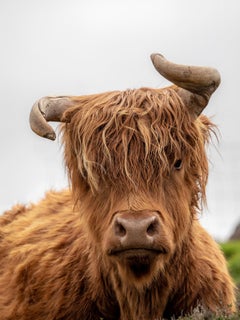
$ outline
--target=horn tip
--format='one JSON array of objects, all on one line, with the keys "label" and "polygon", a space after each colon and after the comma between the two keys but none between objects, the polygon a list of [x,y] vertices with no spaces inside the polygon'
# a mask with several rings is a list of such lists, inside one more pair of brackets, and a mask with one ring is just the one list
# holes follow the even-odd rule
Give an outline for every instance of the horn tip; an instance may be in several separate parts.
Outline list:
[{"label": "horn tip", "polygon": [[156,58],[157,57],[164,59],[165,59],[163,55],[159,53],[152,53],[150,56],[151,59],[154,65]]},{"label": "horn tip", "polygon": [[49,132],[51,133],[46,133],[43,137],[50,140],[54,141],[56,139],[56,135],[55,132]]}]

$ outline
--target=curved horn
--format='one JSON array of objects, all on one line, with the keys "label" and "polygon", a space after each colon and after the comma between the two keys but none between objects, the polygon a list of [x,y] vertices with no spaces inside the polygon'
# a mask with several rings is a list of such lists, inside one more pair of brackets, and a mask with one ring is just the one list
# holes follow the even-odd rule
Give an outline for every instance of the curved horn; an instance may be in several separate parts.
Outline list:
[{"label": "curved horn", "polygon": [[177,64],[171,62],[167,60],[160,54],[152,54],[151,57],[154,66],[159,73],[168,80],[178,86],[177,91],[180,96],[189,109],[197,116],[200,114],[207,105],[212,93],[216,90],[220,83],[220,74],[216,69],[207,67],[189,66]]},{"label": "curved horn", "polygon": [[56,140],[56,135],[53,129],[46,121],[57,121],[66,122],[62,118],[64,111],[74,104],[68,96],[59,96],[57,97],[44,97],[35,102],[31,110],[29,119],[31,128],[35,133],[42,137],[52,140]]}]

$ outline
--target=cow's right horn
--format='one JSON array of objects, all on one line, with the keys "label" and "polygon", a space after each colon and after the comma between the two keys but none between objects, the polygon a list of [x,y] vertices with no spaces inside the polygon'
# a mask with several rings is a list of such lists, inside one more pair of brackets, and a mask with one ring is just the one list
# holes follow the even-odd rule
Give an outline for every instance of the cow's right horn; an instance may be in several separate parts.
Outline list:
[{"label": "cow's right horn", "polygon": [[66,122],[62,118],[64,111],[74,104],[73,103],[70,97],[66,96],[59,96],[55,97],[44,97],[35,102],[30,113],[30,118],[29,118],[31,129],[37,134],[42,137],[52,140],[56,140],[56,135],[53,129],[47,122],[48,121]]},{"label": "cow's right horn", "polygon": [[159,73],[164,77],[173,83],[177,85],[177,92],[191,112],[196,116],[200,115],[200,114],[206,106],[213,92],[216,90],[220,83],[220,74],[216,69],[208,67],[204,67],[183,65],[173,63],[165,59],[163,55],[156,53],[158,54],[152,54],[151,57],[154,66]]}]

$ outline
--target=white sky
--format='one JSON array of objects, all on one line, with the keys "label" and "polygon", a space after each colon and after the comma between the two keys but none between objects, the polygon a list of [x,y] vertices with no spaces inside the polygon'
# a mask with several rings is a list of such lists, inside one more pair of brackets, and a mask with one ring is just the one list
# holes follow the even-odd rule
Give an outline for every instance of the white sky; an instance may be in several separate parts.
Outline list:
[{"label": "white sky", "polygon": [[3,211],[18,202],[24,203],[40,199],[49,188],[60,189],[68,184],[64,171],[60,143],[48,141],[35,136],[31,131],[28,124],[29,111],[34,101],[44,95],[78,95],[118,89],[134,88],[143,86],[160,87],[168,83],[156,73],[148,56],[153,52],[161,52],[170,60],[178,63],[214,66],[220,71],[222,78],[222,85],[214,95],[206,111],[209,116],[214,116],[214,122],[218,124],[221,133],[219,153],[211,149],[211,173],[208,191],[208,211],[204,214],[203,223],[212,235],[220,239],[225,239],[240,219],[240,131],[239,118],[240,114],[239,99],[240,41],[240,0],[203,0],[199,1],[187,0],[81,0],[4,0],[0,2],[0,79],[1,105],[0,146],[1,150],[0,183],[0,210]]}]

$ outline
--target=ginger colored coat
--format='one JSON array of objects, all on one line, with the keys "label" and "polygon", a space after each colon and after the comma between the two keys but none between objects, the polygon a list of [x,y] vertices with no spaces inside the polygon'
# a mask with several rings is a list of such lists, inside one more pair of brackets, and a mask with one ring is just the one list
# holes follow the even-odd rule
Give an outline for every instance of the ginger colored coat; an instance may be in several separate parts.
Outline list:
[{"label": "ginger colored coat", "polygon": [[[198,212],[201,204],[204,200],[208,171],[205,147],[213,127],[209,120],[204,116],[194,119],[184,105],[173,86],[162,90],[141,89],[75,98],[75,105],[64,114],[70,122],[62,127],[66,162],[72,189],[60,192],[49,192],[37,205],[17,206],[0,217],[0,320],[97,320],[102,317],[107,320],[152,320],[187,314],[199,305],[214,312],[224,311],[230,313],[235,310],[234,285],[228,273],[225,260],[217,244],[198,223]],[[129,211],[132,215],[136,215],[143,210],[154,211],[160,222],[156,243],[162,250],[150,257],[146,254],[131,252],[131,258],[112,254],[112,220],[116,213]]]}]

